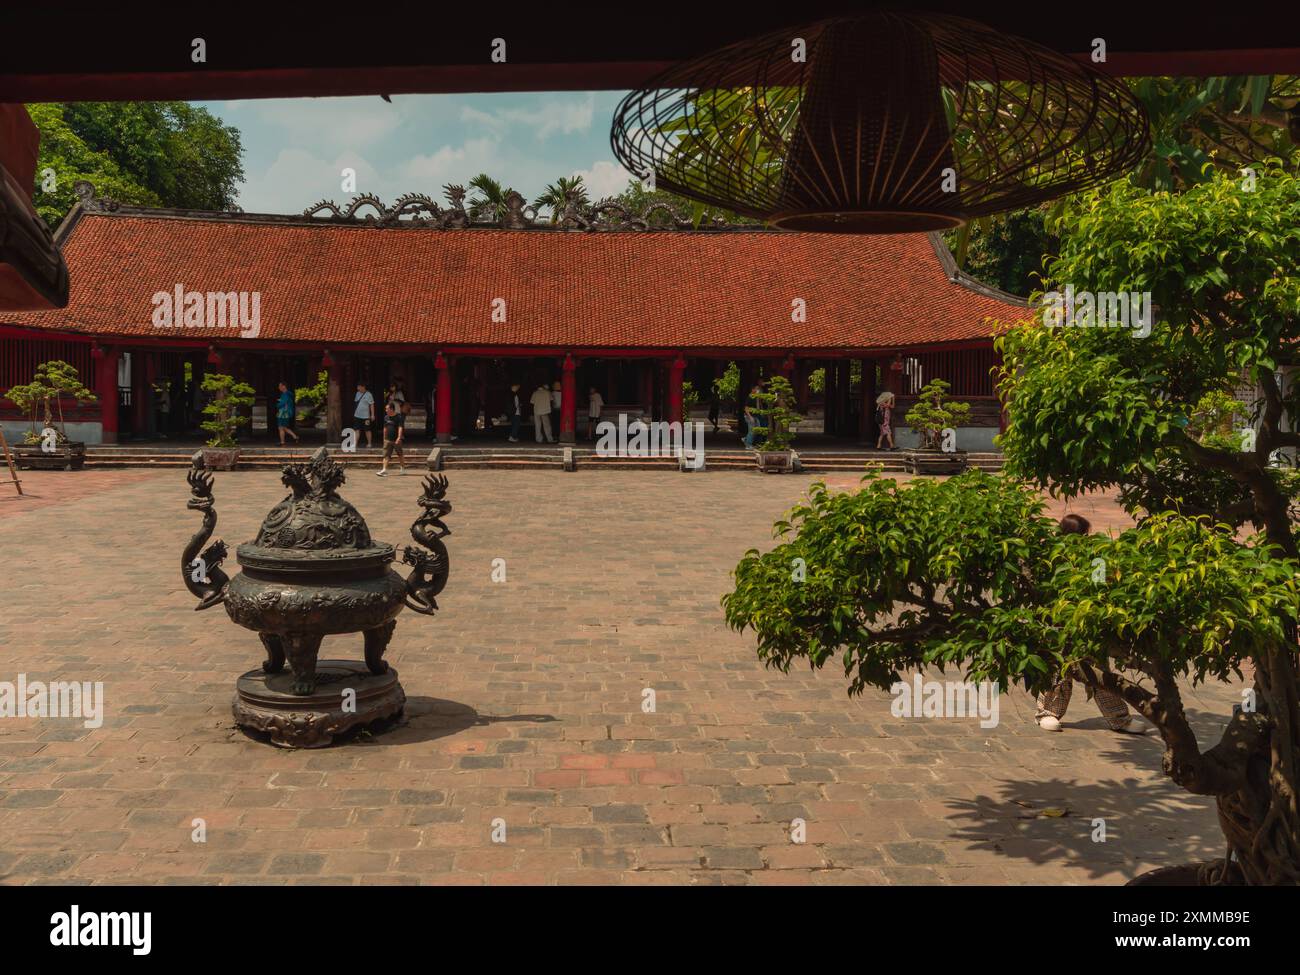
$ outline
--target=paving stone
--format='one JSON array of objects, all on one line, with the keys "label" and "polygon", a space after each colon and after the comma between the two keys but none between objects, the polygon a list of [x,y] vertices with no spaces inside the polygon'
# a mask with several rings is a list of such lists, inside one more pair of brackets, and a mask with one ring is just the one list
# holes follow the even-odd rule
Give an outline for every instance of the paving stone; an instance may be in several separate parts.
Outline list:
[{"label": "paving stone", "polygon": [[[1003,696],[999,723],[895,719],[884,691],[849,697],[840,667],[767,671],[755,655],[753,635],[727,629],[718,603],[743,552],[772,544],[770,527],[821,477],[579,471],[450,471],[452,577],[435,618],[401,615],[388,654],[408,694],[406,723],[390,732],[323,750],[285,751],[246,738],[230,723],[229,702],[235,677],[262,661],[260,643],[217,610],[197,614],[175,575],[175,558],[197,526],[182,471],[27,472],[23,502],[0,495],[0,546],[8,564],[39,564],[76,598],[51,609],[48,585],[8,586],[0,619],[5,670],[35,679],[104,680],[109,705],[102,728],[56,719],[0,719],[0,883],[301,884],[658,884],[1119,883],[1152,866],[1219,857],[1222,844],[1212,801],[1183,794],[1162,776],[1159,742],[1117,738],[1102,727],[1093,704],[1077,693],[1062,734],[1045,735],[1032,723],[1033,701],[1016,690]],[[233,472],[215,477],[221,534],[230,545],[247,540],[284,491],[277,472]],[[408,533],[419,481],[371,477],[343,487],[379,539],[399,543]],[[1209,684],[1187,698],[1196,734],[1212,741],[1240,698],[1239,685]],[[1113,497],[1092,495],[1071,503],[1099,529],[1127,524]],[[1018,802],[1071,808],[1069,818],[1022,820]],[[1098,845],[1079,827],[1097,814],[1107,818],[1111,837]],[[360,658],[360,639],[334,637],[325,652]],[[495,557],[508,560],[508,583],[493,584],[487,570]],[[833,491],[855,488],[856,474],[826,475]],[[793,820],[804,820],[807,843],[788,842]],[[207,821],[207,843],[190,840],[196,816]],[[497,817],[507,822],[507,845],[490,840]],[[656,689],[656,712],[640,710],[646,687]]]}]

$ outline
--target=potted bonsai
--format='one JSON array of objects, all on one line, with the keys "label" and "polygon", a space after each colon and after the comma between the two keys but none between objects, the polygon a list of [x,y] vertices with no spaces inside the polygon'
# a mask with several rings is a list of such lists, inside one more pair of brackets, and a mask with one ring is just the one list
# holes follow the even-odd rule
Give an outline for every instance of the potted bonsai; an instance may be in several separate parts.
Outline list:
[{"label": "potted bonsai", "polygon": [[[31,414],[32,426],[22,443],[13,448],[14,458],[20,467],[30,469],[80,470],[85,466],[85,442],[72,441],[67,437],[61,398],[69,395],[74,401],[93,403],[98,399],[80,380],[76,368],[60,359],[38,365],[31,383],[12,387],[5,394],[18,408]],[[38,431],[38,413],[43,417]]]},{"label": "potted bonsai", "polygon": [[297,388],[295,392],[295,403],[298,409],[296,420],[299,425],[305,428],[314,428],[319,421],[321,411],[328,399],[328,371],[323,370],[318,373],[317,381],[313,386]]},{"label": "potted bonsai", "polygon": [[689,423],[693,412],[699,403],[699,391],[695,388],[693,383],[688,380],[682,382],[682,399],[681,420],[683,424]]},{"label": "potted bonsai", "polygon": [[712,383],[712,396],[717,400],[719,416],[718,424],[720,429],[735,430],[737,425],[733,414],[738,404],[740,377],[740,370],[736,362],[730,361],[721,376],[714,379]]},{"label": "potted bonsai", "polygon": [[203,413],[210,418],[201,424],[201,428],[213,435],[201,452],[204,465],[207,470],[233,470],[238,461],[240,453],[235,438],[239,427],[250,421],[242,412],[254,404],[255,392],[251,386],[224,374],[209,374],[204,376],[201,389],[211,397],[203,409]]},{"label": "potted bonsai", "polygon": [[794,437],[794,427],[803,418],[787,406],[794,401],[794,389],[786,378],[778,375],[770,378],[766,384],[767,388],[754,394],[759,404],[751,410],[766,421],[761,431],[762,441],[756,448],[759,470],[768,473],[784,473],[794,470],[794,454],[791,447]]},{"label": "potted bonsai", "polygon": [[905,421],[920,439],[920,447],[904,451],[904,466],[916,474],[940,474],[957,473],[967,468],[967,452],[956,448],[955,430],[969,418],[970,404],[946,400],[945,395],[950,383],[936,378],[923,387],[916,402],[906,415]]}]

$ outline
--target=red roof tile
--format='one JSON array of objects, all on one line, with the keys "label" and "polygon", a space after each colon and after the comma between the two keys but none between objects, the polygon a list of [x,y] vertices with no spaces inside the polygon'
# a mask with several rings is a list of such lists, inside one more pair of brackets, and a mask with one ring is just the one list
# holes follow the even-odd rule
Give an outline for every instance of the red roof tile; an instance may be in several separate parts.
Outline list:
[{"label": "red roof tile", "polygon": [[[151,323],[153,294],[183,285],[187,290],[261,292],[261,339],[321,344],[392,343],[431,345],[692,348],[886,348],[988,338],[988,318],[1012,319],[1022,310],[1010,300],[954,282],[927,235],[860,236],[770,232],[461,230],[259,221],[248,217],[163,216],[134,210],[128,214],[81,214],[62,245],[73,279],[68,308],[4,316],[12,324],[101,335],[216,339],[237,337],[233,329],[158,328]],[[791,301],[806,299],[807,322],[791,322]],[[494,298],[506,300],[506,322],[492,321]]]}]

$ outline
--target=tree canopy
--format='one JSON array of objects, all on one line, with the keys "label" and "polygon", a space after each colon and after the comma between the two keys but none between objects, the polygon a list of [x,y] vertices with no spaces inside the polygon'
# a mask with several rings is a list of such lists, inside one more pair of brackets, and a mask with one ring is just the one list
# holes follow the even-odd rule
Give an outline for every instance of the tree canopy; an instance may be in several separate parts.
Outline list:
[{"label": "tree canopy", "polygon": [[[1197,878],[1211,882],[1300,883],[1300,690],[1297,636],[1300,596],[1293,502],[1300,493],[1293,460],[1300,443],[1300,385],[1278,379],[1300,340],[1300,181],[1294,159],[1261,165],[1255,179],[1208,165],[1203,180],[1176,194],[1123,181],[1077,198],[1061,218],[1061,248],[1046,264],[1045,289],[1151,296],[1153,327],[1060,327],[1040,316],[1003,327],[999,386],[1010,413],[1001,476],[972,472],[945,482],[917,481],[904,485],[870,475],[859,492],[835,494],[821,486],[777,528],[780,545],[744,556],[724,605],[730,626],[755,630],[760,658],[785,670],[798,658],[818,667],[839,654],[852,691],[890,687],[904,669],[928,665],[964,669],[970,678],[1041,690],[1065,673],[1116,693],[1157,727],[1165,744],[1164,771],[1187,791],[1217,798],[1228,856],[1197,868]],[[1041,490],[1069,498],[1097,488],[1117,489],[1136,525],[1112,537],[1064,535],[1042,513]],[[1183,711],[1181,682],[1239,677],[1248,663],[1254,682],[1217,743],[1204,748]],[[1243,384],[1258,390],[1242,403],[1236,396]]]},{"label": "tree canopy", "polygon": [[57,103],[29,105],[28,110],[41,134],[34,202],[41,217],[54,229],[76,201],[72,184],[83,179],[93,183],[100,195],[133,204],[209,210],[233,210],[242,176],[240,133],[201,107],[182,102],[126,102],[122,103]]}]

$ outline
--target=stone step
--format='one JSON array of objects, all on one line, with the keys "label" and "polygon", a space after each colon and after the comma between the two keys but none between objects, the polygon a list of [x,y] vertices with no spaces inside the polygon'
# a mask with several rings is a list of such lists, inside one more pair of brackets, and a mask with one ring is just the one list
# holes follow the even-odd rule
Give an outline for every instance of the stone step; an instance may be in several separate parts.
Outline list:
[{"label": "stone step", "polygon": [[[563,462],[563,450],[502,447],[442,448],[444,469],[560,469]],[[100,468],[188,468],[193,451],[185,448],[148,448],[126,445],[88,447],[86,466]],[[888,473],[903,471],[903,452],[812,451],[798,454],[803,470],[809,473],[865,472],[867,464],[879,464]],[[575,466],[579,469],[639,470],[678,470],[676,456],[630,458],[598,456],[591,447],[573,448]],[[289,463],[304,463],[313,451],[275,448],[255,448],[242,451],[237,470],[277,470]],[[754,453],[745,450],[729,449],[706,451],[706,470],[732,471],[757,469]],[[363,448],[355,452],[334,454],[345,467],[378,468],[382,459],[382,450]],[[993,472],[1002,469],[1003,457],[995,453],[969,453],[970,466]],[[421,470],[428,452],[424,444],[406,451],[407,467]]]}]

